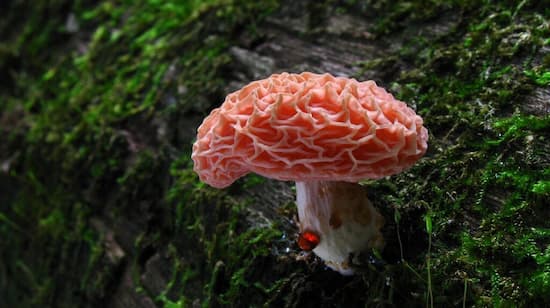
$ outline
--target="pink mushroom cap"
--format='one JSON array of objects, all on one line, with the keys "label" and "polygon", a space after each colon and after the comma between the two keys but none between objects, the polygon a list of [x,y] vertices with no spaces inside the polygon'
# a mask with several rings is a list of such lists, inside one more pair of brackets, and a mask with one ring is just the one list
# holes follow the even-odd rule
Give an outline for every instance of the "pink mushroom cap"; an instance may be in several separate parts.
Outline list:
[{"label": "pink mushroom cap", "polygon": [[398,173],[412,166],[427,150],[428,133],[421,118],[403,102],[396,99],[373,81],[360,82],[354,79],[305,72],[300,74],[281,73],[250,83],[243,88],[228,95],[221,106],[213,110],[198,129],[197,139],[193,146],[194,169],[203,181],[214,187],[221,188],[227,187],[237,179],[251,172],[279,180],[307,181],[318,180],[356,182],[366,179],[376,179]]}]

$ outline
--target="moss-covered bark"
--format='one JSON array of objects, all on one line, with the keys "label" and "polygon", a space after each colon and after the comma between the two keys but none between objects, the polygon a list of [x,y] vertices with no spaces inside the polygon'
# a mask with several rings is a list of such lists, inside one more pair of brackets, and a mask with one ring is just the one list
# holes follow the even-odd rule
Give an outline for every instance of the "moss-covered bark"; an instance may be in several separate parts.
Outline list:
[{"label": "moss-covered bark", "polygon": [[[550,306],[550,141],[550,12],[545,1],[468,2],[444,1],[254,1],[243,0],[102,2],[57,0],[34,5],[18,1],[0,4],[0,111],[0,307],[78,307],[106,305],[115,307],[246,306],[362,306],[366,305],[447,306]],[[315,258],[297,261],[292,184],[277,183],[249,175],[224,191],[201,184],[192,170],[190,150],[195,130],[203,116],[222,101],[225,93],[249,81],[282,70],[326,71],[375,80],[422,114],[430,133],[430,151],[415,167],[402,175],[366,184],[375,204],[389,221],[384,231],[388,244],[382,253],[364,257],[365,263],[359,275],[344,277],[327,269]]]}]

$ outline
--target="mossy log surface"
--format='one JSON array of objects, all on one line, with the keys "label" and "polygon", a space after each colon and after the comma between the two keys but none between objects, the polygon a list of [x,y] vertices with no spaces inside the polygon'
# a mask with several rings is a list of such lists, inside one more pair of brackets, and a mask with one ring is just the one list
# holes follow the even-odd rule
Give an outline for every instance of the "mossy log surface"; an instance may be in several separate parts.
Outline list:
[{"label": "mossy log surface", "polygon": [[[550,35],[550,3],[546,1],[368,1],[339,0],[311,1],[194,0],[182,1],[45,1],[30,3],[15,0],[0,3],[0,307],[274,307],[453,306],[550,307]],[[200,120],[223,101],[225,95],[251,81],[279,72],[313,71],[373,80],[418,111],[430,133],[429,153],[405,174],[363,183],[385,218],[386,249],[364,255],[357,275],[345,277],[326,268],[316,257],[302,255],[295,242],[297,229],[293,185],[249,175],[225,190],[216,190],[200,182],[192,170],[191,147]]]}]

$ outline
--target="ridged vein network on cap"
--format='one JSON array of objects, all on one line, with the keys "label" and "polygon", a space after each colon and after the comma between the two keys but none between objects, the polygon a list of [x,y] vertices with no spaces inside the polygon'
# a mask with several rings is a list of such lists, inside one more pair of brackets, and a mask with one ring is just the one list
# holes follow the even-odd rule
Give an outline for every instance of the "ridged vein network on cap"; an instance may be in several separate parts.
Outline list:
[{"label": "ridged vein network on cap", "polygon": [[253,82],[241,89],[228,95],[224,103],[218,108],[213,110],[198,129],[197,139],[193,146],[194,169],[199,175],[201,180],[215,187],[223,188],[250,172],[276,179],[300,181],[321,180],[356,182],[367,178],[374,179],[398,173],[414,164],[426,152],[428,135],[421,118],[403,102],[396,99],[373,81],[358,82],[354,79],[309,73],[295,74],[283,73],[273,75],[265,79]]}]

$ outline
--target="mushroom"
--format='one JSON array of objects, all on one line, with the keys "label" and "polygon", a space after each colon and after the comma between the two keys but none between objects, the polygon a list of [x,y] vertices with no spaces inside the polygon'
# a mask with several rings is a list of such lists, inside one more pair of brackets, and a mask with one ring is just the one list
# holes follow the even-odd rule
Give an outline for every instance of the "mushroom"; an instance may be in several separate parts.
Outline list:
[{"label": "mushroom", "polygon": [[198,129],[197,139],[193,146],[194,169],[202,181],[216,188],[225,188],[250,171],[274,179],[296,181],[296,197],[300,232],[297,243],[305,251],[311,250],[324,261],[327,266],[346,275],[353,273],[352,257],[369,248],[381,249],[384,242],[380,230],[385,220],[372,205],[359,181],[366,179],[377,179],[398,173],[410,167],[426,152],[428,136],[421,117],[404,103],[396,99],[373,81],[359,82],[355,79],[305,72],[300,74],[281,73],[251,83],[227,96],[225,102],[218,108],[213,110]]}]

